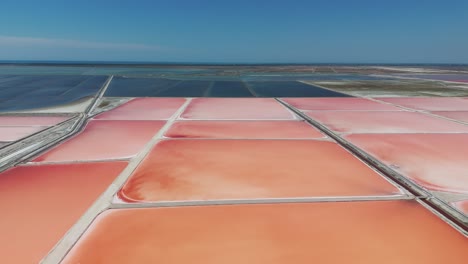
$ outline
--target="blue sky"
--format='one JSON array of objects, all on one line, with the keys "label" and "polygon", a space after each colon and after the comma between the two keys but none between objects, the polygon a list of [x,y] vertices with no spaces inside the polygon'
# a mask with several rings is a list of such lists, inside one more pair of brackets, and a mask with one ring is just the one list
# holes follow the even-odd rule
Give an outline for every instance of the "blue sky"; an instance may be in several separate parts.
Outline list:
[{"label": "blue sky", "polygon": [[0,60],[56,60],[210,62],[312,63],[316,62],[373,63],[468,63],[468,1],[435,0],[417,1],[345,0],[311,1],[285,0],[279,1],[247,0],[193,0],[113,1],[63,0],[59,1],[17,0],[1,0],[0,5]]}]

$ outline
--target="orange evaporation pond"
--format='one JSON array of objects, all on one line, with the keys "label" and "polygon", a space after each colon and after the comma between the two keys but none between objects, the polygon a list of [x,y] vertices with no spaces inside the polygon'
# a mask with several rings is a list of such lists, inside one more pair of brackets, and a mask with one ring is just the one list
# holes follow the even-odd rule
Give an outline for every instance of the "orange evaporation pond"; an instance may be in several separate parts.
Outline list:
[{"label": "orange evaporation pond", "polygon": [[75,161],[86,160],[100,160],[129,158],[137,154],[144,146],[162,127],[166,121],[127,121],[105,120],[95,120],[88,123],[84,131],[35,159],[34,162],[40,162],[44,161],[51,162]]},{"label": "orange evaporation pond", "polygon": [[460,124],[447,120],[441,119],[420,113],[402,111],[388,112],[364,111],[325,111],[306,112],[308,116],[322,123],[332,130],[343,133],[435,133],[442,132],[447,133],[468,132],[468,126]]},{"label": "orange evaporation pond", "polygon": [[468,134],[366,134],[358,135],[348,135],[344,138],[357,146],[413,180],[417,183],[429,189],[442,191],[468,193],[468,164],[467,160],[468,154]]},{"label": "orange evaporation pond", "polygon": [[380,111],[397,111],[401,109],[391,105],[383,103],[372,101],[367,99],[359,98],[294,98],[290,99],[281,99],[284,101],[298,109],[305,110],[357,110]]},{"label": "orange evaporation pond", "polygon": [[14,115],[16,116],[0,116],[0,126],[52,126],[62,122],[70,118],[71,117],[63,116],[18,116]]},{"label": "orange evaporation pond", "polygon": [[295,139],[300,138],[306,139],[313,138],[322,138],[326,137],[315,128],[303,121],[183,121],[174,123],[165,135],[165,136],[173,138],[256,138],[260,138],[264,139],[273,138]]},{"label": "orange evaporation pond", "polygon": [[460,211],[464,213],[464,214],[468,216],[468,200],[462,200],[464,201],[459,201],[451,204],[454,206]]},{"label": "orange evaporation pond", "polygon": [[111,163],[94,163],[58,165],[24,166],[14,168],[0,174],[0,209],[2,213],[0,220],[0,233],[1,263],[38,263],[52,248],[92,204],[108,187],[127,164],[126,162],[113,162]]},{"label": "orange evaporation pond", "polygon": [[468,103],[461,98],[439,97],[434,97],[426,98],[416,97],[405,98],[400,97],[396,98],[377,98],[379,100],[414,109],[432,111],[468,111]]},{"label": "orange evaporation pond", "polygon": [[468,111],[440,111],[436,112],[433,112],[433,115],[434,114],[445,117],[450,118],[455,120],[464,122],[468,122]]},{"label": "orange evaporation pond", "polygon": [[187,119],[228,119],[235,120],[270,119],[295,119],[293,113],[288,110],[273,98],[196,98],[198,99],[193,99],[181,117]]},{"label": "orange evaporation pond", "polygon": [[157,201],[268,198],[327,196],[354,196],[387,195],[399,193],[398,189],[334,142],[307,140],[166,140],[158,143],[130,178],[119,193],[120,197],[127,201]]},{"label": "orange evaporation pond", "polygon": [[286,263],[305,264],[315,263],[328,264],[344,263],[379,264],[409,263],[434,264],[446,263],[457,264],[464,264],[468,258],[468,239],[414,201],[382,201],[378,202],[337,202],[294,204],[274,204],[133,209],[119,209],[109,210],[100,215],[61,263],[177,263],[224,264],[255,263],[282,264]]},{"label": "orange evaporation pond", "polygon": [[138,98],[130,101],[116,108],[109,111],[103,113],[95,117],[95,119],[118,120],[162,120],[171,118],[184,103],[185,103],[186,99],[182,98]]},{"label": "orange evaporation pond", "polygon": [[33,126],[0,126],[0,141],[15,141],[30,135],[34,133],[42,130],[46,128],[47,127]]}]

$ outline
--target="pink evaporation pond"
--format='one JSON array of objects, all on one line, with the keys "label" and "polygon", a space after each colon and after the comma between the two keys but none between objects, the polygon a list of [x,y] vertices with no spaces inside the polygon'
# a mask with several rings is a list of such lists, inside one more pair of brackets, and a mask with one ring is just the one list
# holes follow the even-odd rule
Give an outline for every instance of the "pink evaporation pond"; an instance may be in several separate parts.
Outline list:
[{"label": "pink evaporation pond", "polygon": [[468,257],[468,239],[449,225],[414,201],[370,201],[366,202],[338,202],[291,204],[268,204],[136,209],[114,209],[106,211],[99,216],[63,260],[62,264],[91,263],[103,263],[122,264],[133,263],[210,264],[237,264],[241,263],[266,264],[308,264],[312,263],[331,264],[345,263],[376,264],[414,263],[423,264],[465,264]]},{"label": "pink evaporation pond", "polygon": [[35,159],[34,162],[54,162],[79,161],[118,159],[129,158],[137,154],[152,137],[162,128],[165,123],[164,121],[128,121],[106,120],[95,120],[89,122],[84,130],[77,135]]},{"label": "pink evaporation pond", "polygon": [[433,97],[429,98],[413,97],[405,98],[400,97],[396,98],[378,98],[378,100],[418,110],[437,111],[468,111],[468,103],[461,98],[445,97]]},{"label": "pink evaporation pond", "polygon": [[284,119],[295,119],[295,115],[273,98],[197,98],[192,100],[192,101],[184,112],[181,117],[185,119],[216,119],[239,120],[248,120],[263,119],[267,120]]},{"label": "pink evaporation pond", "polygon": [[285,102],[300,110],[356,110],[379,111],[398,111],[402,109],[388,104],[372,101],[367,99],[359,98],[290,98],[288,99],[281,99]]},{"label": "pink evaporation pond", "polygon": [[303,121],[182,121],[174,123],[165,135],[166,137],[175,138],[223,138],[227,139],[231,138],[242,139],[301,139],[322,138],[326,137],[315,128]]},{"label": "pink evaporation pond", "polygon": [[345,136],[345,139],[368,153],[425,188],[432,190],[461,193],[468,193],[468,134],[357,134]]},{"label": "pink evaporation pond", "polygon": [[32,134],[42,130],[46,128],[47,127],[33,126],[17,126],[19,127],[12,126],[8,126],[4,127],[0,126],[0,141],[15,141],[28,136]]},{"label": "pink evaporation pond", "polygon": [[182,98],[138,98],[130,101],[116,108],[98,115],[93,119],[112,120],[165,120],[171,118],[184,103],[185,103],[186,99]]},{"label": "pink evaporation pond", "polygon": [[71,117],[63,116],[0,116],[0,127],[3,126],[52,126],[62,122],[70,118]]},{"label": "pink evaporation pond", "polygon": [[461,212],[468,216],[468,200],[464,200],[460,201],[452,203],[453,206],[455,207]]},{"label": "pink evaporation pond", "polygon": [[318,121],[334,131],[342,133],[443,133],[455,133],[468,132],[468,126],[467,126],[421,113],[401,111],[392,112],[388,111],[310,111],[305,114]]},{"label": "pink evaporation pond", "polygon": [[363,196],[400,194],[399,190],[355,157],[334,142],[309,140],[165,140],[158,143],[135,171],[119,193],[120,197],[129,202],[191,200],[242,199],[326,196]]},{"label": "pink evaporation pond", "polygon": [[118,175],[127,166],[126,162],[110,162],[108,163],[94,163],[27,166],[16,167],[0,174],[0,210],[2,214],[0,218],[0,243],[2,263],[39,263],[62,237],[92,204],[108,187]]},{"label": "pink evaporation pond", "polygon": [[436,112],[431,112],[434,114],[452,119],[459,121],[466,122],[468,123],[468,111],[440,111]]}]

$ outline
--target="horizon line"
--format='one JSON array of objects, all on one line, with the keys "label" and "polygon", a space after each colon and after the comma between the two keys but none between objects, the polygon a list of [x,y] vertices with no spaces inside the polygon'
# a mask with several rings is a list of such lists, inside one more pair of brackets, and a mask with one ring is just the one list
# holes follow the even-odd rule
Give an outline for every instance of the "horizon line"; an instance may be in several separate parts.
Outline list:
[{"label": "horizon line", "polygon": [[400,66],[405,65],[411,66],[424,65],[440,65],[463,66],[468,66],[468,63],[433,62],[208,62],[192,62],[188,61],[184,62],[172,61],[108,61],[77,60],[0,60],[0,65],[49,65],[53,66],[66,65],[112,65],[116,66],[121,65],[129,65],[136,66],[140,65],[145,66],[151,66],[166,65],[164,66],[176,65],[180,66],[187,65],[187,66],[192,65],[194,66],[199,65],[207,66],[208,65],[226,66],[259,65],[280,65],[303,66],[311,66],[318,65],[316,66],[339,65],[367,65],[365,66],[398,65]]}]

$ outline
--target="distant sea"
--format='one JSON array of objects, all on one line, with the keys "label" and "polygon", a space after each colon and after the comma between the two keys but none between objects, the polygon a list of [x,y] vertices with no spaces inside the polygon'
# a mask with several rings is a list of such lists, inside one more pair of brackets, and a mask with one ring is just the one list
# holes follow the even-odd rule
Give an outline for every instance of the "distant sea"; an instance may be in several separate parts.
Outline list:
[{"label": "distant sea", "polygon": [[379,66],[424,67],[453,67],[468,66],[468,63],[464,64],[442,63],[371,63],[373,62],[365,63],[328,63],[324,62],[312,63],[228,63],[230,62],[223,63],[201,62],[140,62],[118,61],[57,61],[35,60],[0,60],[0,65],[46,66],[144,66],[148,67],[167,66]]}]

